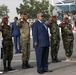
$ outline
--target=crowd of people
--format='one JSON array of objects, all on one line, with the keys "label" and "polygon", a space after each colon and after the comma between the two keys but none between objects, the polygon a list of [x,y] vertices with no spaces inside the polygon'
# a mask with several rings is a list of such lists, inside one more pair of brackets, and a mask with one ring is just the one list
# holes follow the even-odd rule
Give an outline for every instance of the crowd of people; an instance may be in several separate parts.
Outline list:
[{"label": "crowd of people", "polygon": [[[30,52],[30,27],[32,28],[33,44],[33,46],[35,50],[36,57],[37,71],[40,74],[42,74],[46,72],[53,72],[53,71],[48,69],[48,60],[49,50],[49,46],[51,47],[51,51],[50,54],[52,59],[52,63],[55,63],[60,62],[62,61],[58,59],[58,52],[60,45],[60,40],[62,39],[59,37],[62,36],[63,44],[64,50],[65,48],[66,61],[71,61],[72,59],[73,50],[73,46],[74,36],[72,30],[75,27],[71,27],[73,26],[69,23],[69,17],[64,17],[59,25],[57,23],[57,16],[54,15],[50,16],[46,24],[45,19],[45,18],[43,13],[41,12],[37,13],[37,17],[36,21],[32,24],[32,26],[29,25],[29,22],[27,22],[28,17],[26,12],[22,12],[21,14],[20,12],[20,18],[16,17],[14,18],[14,22],[12,22],[9,26],[8,23],[8,17],[4,16],[2,19],[1,23],[0,24],[0,30],[2,33],[3,41],[2,39],[3,53],[3,60],[4,72],[5,72],[9,71],[14,70],[11,66],[11,62],[13,57],[13,47],[12,36],[14,40],[15,52],[16,53],[22,53],[22,69],[25,69],[32,68],[34,67],[29,64]],[[51,41],[49,41],[49,38],[48,27],[50,30],[51,38],[50,36]],[[61,35],[60,34],[59,28],[61,28]],[[8,64],[6,63],[8,60]]]}]

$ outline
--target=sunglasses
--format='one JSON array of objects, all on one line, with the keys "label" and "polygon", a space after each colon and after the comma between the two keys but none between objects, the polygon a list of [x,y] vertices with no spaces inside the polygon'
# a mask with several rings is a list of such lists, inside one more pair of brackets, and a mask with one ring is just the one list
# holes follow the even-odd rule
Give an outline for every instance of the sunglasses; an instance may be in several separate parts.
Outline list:
[{"label": "sunglasses", "polygon": [[44,17],[44,15],[41,15],[41,17]]}]

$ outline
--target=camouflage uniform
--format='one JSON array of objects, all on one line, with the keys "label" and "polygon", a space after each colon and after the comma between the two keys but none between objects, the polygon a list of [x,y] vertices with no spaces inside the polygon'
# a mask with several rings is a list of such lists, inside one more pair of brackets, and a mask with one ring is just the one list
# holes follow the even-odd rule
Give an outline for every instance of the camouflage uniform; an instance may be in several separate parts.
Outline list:
[{"label": "camouflage uniform", "polygon": [[51,37],[51,53],[52,61],[56,59],[57,59],[58,51],[59,50],[60,38],[59,27],[56,22],[51,21],[50,25],[49,25]]},{"label": "camouflage uniform", "polygon": [[69,57],[72,55],[73,51],[73,42],[74,38],[72,30],[72,26],[69,24],[65,23],[61,23],[59,26],[61,27],[62,38],[65,51],[66,56]]},{"label": "camouflage uniform", "polygon": [[[6,61],[8,61],[8,68],[11,67],[11,61],[13,57],[13,47],[12,36],[10,28],[11,27],[7,25],[7,26],[6,28],[4,24],[1,28],[2,35],[3,39],[2,43],[3,47],[3,61],[4,69],[6,69]],[[12,71],[12,68],[11,69]]]},{"label": "camouflage uniform", "polygon": [[25,21],[26,22],[22,22],[20,18],[17,23],[17,24],[20,28],[21,38],[22,52],[22,63],[26,64],[29,59],[30,55],[30,28],[29,23]]}]

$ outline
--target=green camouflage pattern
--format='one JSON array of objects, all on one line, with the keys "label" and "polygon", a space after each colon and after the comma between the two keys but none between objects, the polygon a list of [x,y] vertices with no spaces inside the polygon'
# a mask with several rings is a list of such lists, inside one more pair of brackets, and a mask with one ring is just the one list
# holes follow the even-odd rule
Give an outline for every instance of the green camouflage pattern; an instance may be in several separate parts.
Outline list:
[{"label": "green camouflage pattern", "polygon": [[11,30],[10,26],[7,25],[7,27],[3,26],[2,27],[1,32],[2,30],[2,35],[3,39],[2,43],[3,47],[3,62],[5,62],[7,60],[11,62],[11,61],[13,57],[13,46],[12,37]]},{"label": "green camouflage pattern", "polygon": [[59,25],[61,28],[62,38],[65,51],[65,54],[68,58],[69,57],[72,55],[73,51],[73,46],[74,36],[72,30],[72,26],[69,24],[63,23]]},{"label": "green camouflage pattern", "polygon": [[51,56],[53,57],[58,55],[59,46],[60,42],[60,36],[59,27],[56,22],[51,22],[49,26],[50,30],[51,38]]}]

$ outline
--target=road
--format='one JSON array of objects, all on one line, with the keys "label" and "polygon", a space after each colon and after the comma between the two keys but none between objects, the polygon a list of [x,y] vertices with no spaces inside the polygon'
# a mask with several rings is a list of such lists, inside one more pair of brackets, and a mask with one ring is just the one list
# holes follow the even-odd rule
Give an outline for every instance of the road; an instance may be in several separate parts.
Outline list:
[{"label": "road", "polygon": [[[59,53],[58,54],[58,58],[63,62],[57,63],[51,63],[50,51],[49,54],[49,61],[48,59],[49,63],[48,66],[49,64],[49,69],[52,69],[54,71],[52,73],[48,72],[50,73],[45,73],[42,75],[76,75],[76,35],[74,32],[74,39],[75,37],[74,43],[73,56],[72,55],[73,59],[73,60],[69,62],[66,62],[65,59],[66,59],[65,52],[63,48],[63,44],[61,39]],[[21,54],[15,54],[14,52],[14,56],[12,62],[12,67],[16,69],[17,70],[9,72],[1,74],[4,75],[39,75],[36,71],[36,63],[35,52],[32,46],[32,38],[31,40],[31,52],[29,64],[30,62],[31,66],[32,64],[34,68],[30,69],[22,69],[21,66],[22,63],[21,58]],[[4,70],[3,69],[3,63],[1,59],[0,60],[0,71]]]}]

